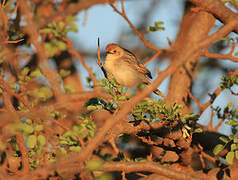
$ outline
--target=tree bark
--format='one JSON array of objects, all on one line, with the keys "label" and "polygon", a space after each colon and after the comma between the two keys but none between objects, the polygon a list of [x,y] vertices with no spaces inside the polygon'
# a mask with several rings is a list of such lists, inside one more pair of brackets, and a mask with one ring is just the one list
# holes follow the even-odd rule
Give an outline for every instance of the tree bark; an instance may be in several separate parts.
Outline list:
[{"label": "tree bark", "polygon": [[[201,40],[206,38],[214,24],[215,18],[210,14],[206,12],[202,11],[196,12],[192,12],[191,10],[187,10],[187,11],[183,17],[180,27],[180,30],[178,34],[174,45],[175,49],[175,52],[171,60],[171,63],[176,63],[179,61],[184,61],[184,55],[188,51]],[[200,52],[200,50],[193,54],[190,58],[185,61],[186,63],[179,67],[176,71],[171,77],[169,87],[167,98],[169,106],[175,103],[184,105],[183,113],[189,113],[191,112],[189,96],[187,91],[191,89],[195,75],[197,70]]]}]

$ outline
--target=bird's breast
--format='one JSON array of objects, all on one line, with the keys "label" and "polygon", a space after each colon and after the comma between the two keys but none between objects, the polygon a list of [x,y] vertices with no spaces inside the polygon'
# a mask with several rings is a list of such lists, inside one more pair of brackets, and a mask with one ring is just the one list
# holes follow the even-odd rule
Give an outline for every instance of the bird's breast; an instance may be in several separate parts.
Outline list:
[{"label": "bird's breast", "polygon": [[143,75],[131,67],[130,67],[127,62],[125,62],[118,60],[111,60],[106,59],[105,64],[105,68],[109,75],[109,78],[115,78],[117,82],[123,86],[132,87],[142,82],[143,81],[141,77]]}]

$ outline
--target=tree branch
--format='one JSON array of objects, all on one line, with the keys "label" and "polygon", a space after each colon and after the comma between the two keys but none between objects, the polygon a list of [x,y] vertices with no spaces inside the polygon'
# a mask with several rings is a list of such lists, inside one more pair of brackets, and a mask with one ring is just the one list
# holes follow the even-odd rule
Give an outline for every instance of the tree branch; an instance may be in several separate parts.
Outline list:
[{"label": "tree branch", "polygon": [[203,179],[186,173],[182,173],[174,170],[168,167],[165,167],[159,164],[160,163],[148,162],[107,162],[102,166],[101,170],[106,171],[123,171],[127,173],[140,171],[147,172],[151,172],[162,175],[163,176],[168,178],[182,180],[180,179],[187,180],[198,180]]},{"label": "tree branch", "polygon": [[[221,0],[205,0],[207,1],[201,0],[189,0],[189,1],[197,6],[198,6],[204,10],[209,11],[207,12],[211,13],[225,24],[227,24],[234,20],[236,20],[238,19],[238,15],[230,9],[227,7],[225,5]],[[238,32],[238,26],[237,26],[233,29],[237,34]]]}]

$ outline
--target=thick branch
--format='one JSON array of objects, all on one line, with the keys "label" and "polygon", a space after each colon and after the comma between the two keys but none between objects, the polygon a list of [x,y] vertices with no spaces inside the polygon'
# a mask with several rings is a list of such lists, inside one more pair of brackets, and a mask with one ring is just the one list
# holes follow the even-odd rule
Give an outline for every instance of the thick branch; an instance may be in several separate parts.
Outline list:
[{"label": "thick branch", "polygon": [[[175,43],[175,53],[172,59],[172,64],[180,61],[184,61],[185,57],[184,56],[189,49],[194,46],[202,39],[206,38],[214,24],[215,19],[209,13],[200,11],[199,13],[194,13],[190,11],[185,14],[181,24],[181,28]],[[185,63],[171,76],[170,85],[168,93],[168,100],[170,105],[175,103],[184,105],[183,113],[190,113],[190,105],[187,93],[187,90],[191,89],[192,84],[197,70],[198,60],[199,62],[200,49],[196,49],[198,50],[190,55],[192,56],[187,57],[186,63]]]},{"label": "thick branch", "polygon": [[27,26],[24,29],[24,30],[28,35],[29,33],[31,43],[35,46],[41,65],[41,69],[44,75],[50,83],[52,87],[53,92],[55,96],[55,98],[60,98],[62,94],[60,83],[58,81],[56,74],[52,68],[50,66],[47,60],[48,60],[45,49],[44,49],[43,45],[39,40],[40,36],[39,35],[37,26],[35,22],[33,21],[32,14],[31,10],[29,6],[25,1],[21,0],[20,1],[20,8],[23,13],[25,16],[25,21],[27,22]]},{"label": "thick branch", "polygon": [[[190,2],[207,11],[210,13],[211,13],[225,24],[226,24],[232,21],[232,20],[236,20],[238,19],[238,15],[225,6],[225,4],[220,0],[189,0]],[[238,26],[234,28],[235,32],[238,33]]]},{"label": "thick branch", "polygon": [[106,171],[123,171],[127,173],[141,171],[146,171],[155,173],[159,174],[168,178],[174,179],[187,180],[198,180],[203,178],[193,176],[186,173],[182,173],[174,170],[168,167],[164,167],[159,164],[160,163],[148,162],[107,162],[109,163],[105,163],[102,167],[101,170]]}]

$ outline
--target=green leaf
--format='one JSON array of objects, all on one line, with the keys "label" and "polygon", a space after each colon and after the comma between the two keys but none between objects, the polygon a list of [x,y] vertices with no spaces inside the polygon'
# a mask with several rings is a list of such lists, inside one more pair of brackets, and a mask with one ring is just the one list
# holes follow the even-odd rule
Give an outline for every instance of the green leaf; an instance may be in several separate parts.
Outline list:
[{"label": "green leaf", "polygon": [[225,138],[227,137],[222,136],[218,138],[225,143],[228,143],[229,141],[229,139]]},{"label": "green leaf", "polygon": [[195,133],[199,133],[203,132],[203,129],[202,128],[198,128],[194,130]]},{"label": "green leaf", "polygon": [[235,151],[235,156],[238,161],[238,150]]},{"label": "green leaf", "polygon": [[216,145],[213,151],[214,154],[217,155],[224,149],[224,145],[220,144]]},{"label": "green leaf", "polygon": [[53,94],[50,88],[46,86],[44,86],[39,88],[35,90],[34,90],[33,94],[37,97],[41,99],[43,101],[45,101],[53,96]]},{"label": "green leaf", "polygon": [[164,24],[165,23],[161,21],[157,21],[156,23],[155,21],[155,26],[159,26]]},{"label": "green leaf", "polygon": [[46,139],[43,135],[39,135],[37,138],[38,143],[39,147],[43,147],[46,143]]},{"label": "green leaf", "polygon": [[28,67],[26,67],[21,71],[21,75],[26,76],[30,70]]},{"label": "green leaf", "polygon": [[226,156],[226,160],[228,164],[232,164],[233,162],[234,156],[235,154],[232,150],[230,153],[229,151],[227,155]]},{"label": "green leaf", "polygon": [[39,124],[35,125],[34,130],[39,132],[40,131],[44,130],[43,129],[43,125],[37,125]]},{"label": "green leaf", "polygon": [[96,177],[95,180],[114,180],[113,175],[109,173],[104,173],[101,175]]},{"label": "green leaf", "polygon": [[57,51],[57,48],[53,46],[52,45],[51,43],[47,42],[45,43],[44,44],[44,48],[46,51],[47,56],[51,57],[55,55]]},{"label": "green leaf", "polygon": [[48,34],[53,32],[54,31],[50,28],[43,28],[45,29],[40,29],[40,31],[39,32],[43,34]]},{"label": "green leaf", "polygon": [[38,77],[42,75],[40,69],[38,68],[30,73],[30,77]]},{"label": "green leaf", "polygon": [[69,76],[71,73],[71,71],[69,70],[61,69],[59,73],[62,78]]},{"label": "green leaf", "polygon": [[235,151],[237,148],[237,144],[231,144],[231,151]]},{"label": "green leaf", "polygon": [[29,125],[25,123],[19,122],[20,123],[16,123],[12,125],[12,128],[15,130],[22,131],[27,134],[29,134],[33,133],[34,129],[32,126],[33,125]]},{"label": "green leaf", "polygon": [[36,146],[37,140],[36,136],[34,135],[30,135],[27,140],[28,144],[29,149],[30,148],[34,148]]},{"label": "green leaf", "polygon": [[63,148],[60,148],[60,150],[61,154],[66,155],[67,155],[67,151]]},{"label": "green leaf", "polygon": [[65,23],[61,21],[58,23],[58,26],[59,30],[57,31],[62,31],[64,29]]},{"label": "green leaf", "polygon": [[89,160],[86,162],[86,166],[90,171],[94,171],[99,170],[104,163],[102,160],[96,159],[91,159],[93,160]]},{"label": "green leaf", "polygon": [[58,41],[57,44],[57,48],[58,46],[59,50],[63,51],[67,49],[67,47],[66,43],[62,41]]},{"label": "green leaf", "polygon": [[77,152],[80,152],[81,151],[81,147],[79,146],[71,146],[70,145],[69,150]]},{"label": "green leaf", "polygon": [[140,158],[135,158],[135,162],[146,162],[147,159],[146,158],[138,157]]},{"label": "green leaf", "polygon": [[96,110],[97,108],[97,106],[92,105],[88,105],[90,106],[87,106],[87,110],[90,111]]},{"label": "green leaf", "polygon": [[66,84],[68,85],[64,85],[64,88],[67,93],[71,93],[75,92],[75,89],[73,85],[71,84]]}]

